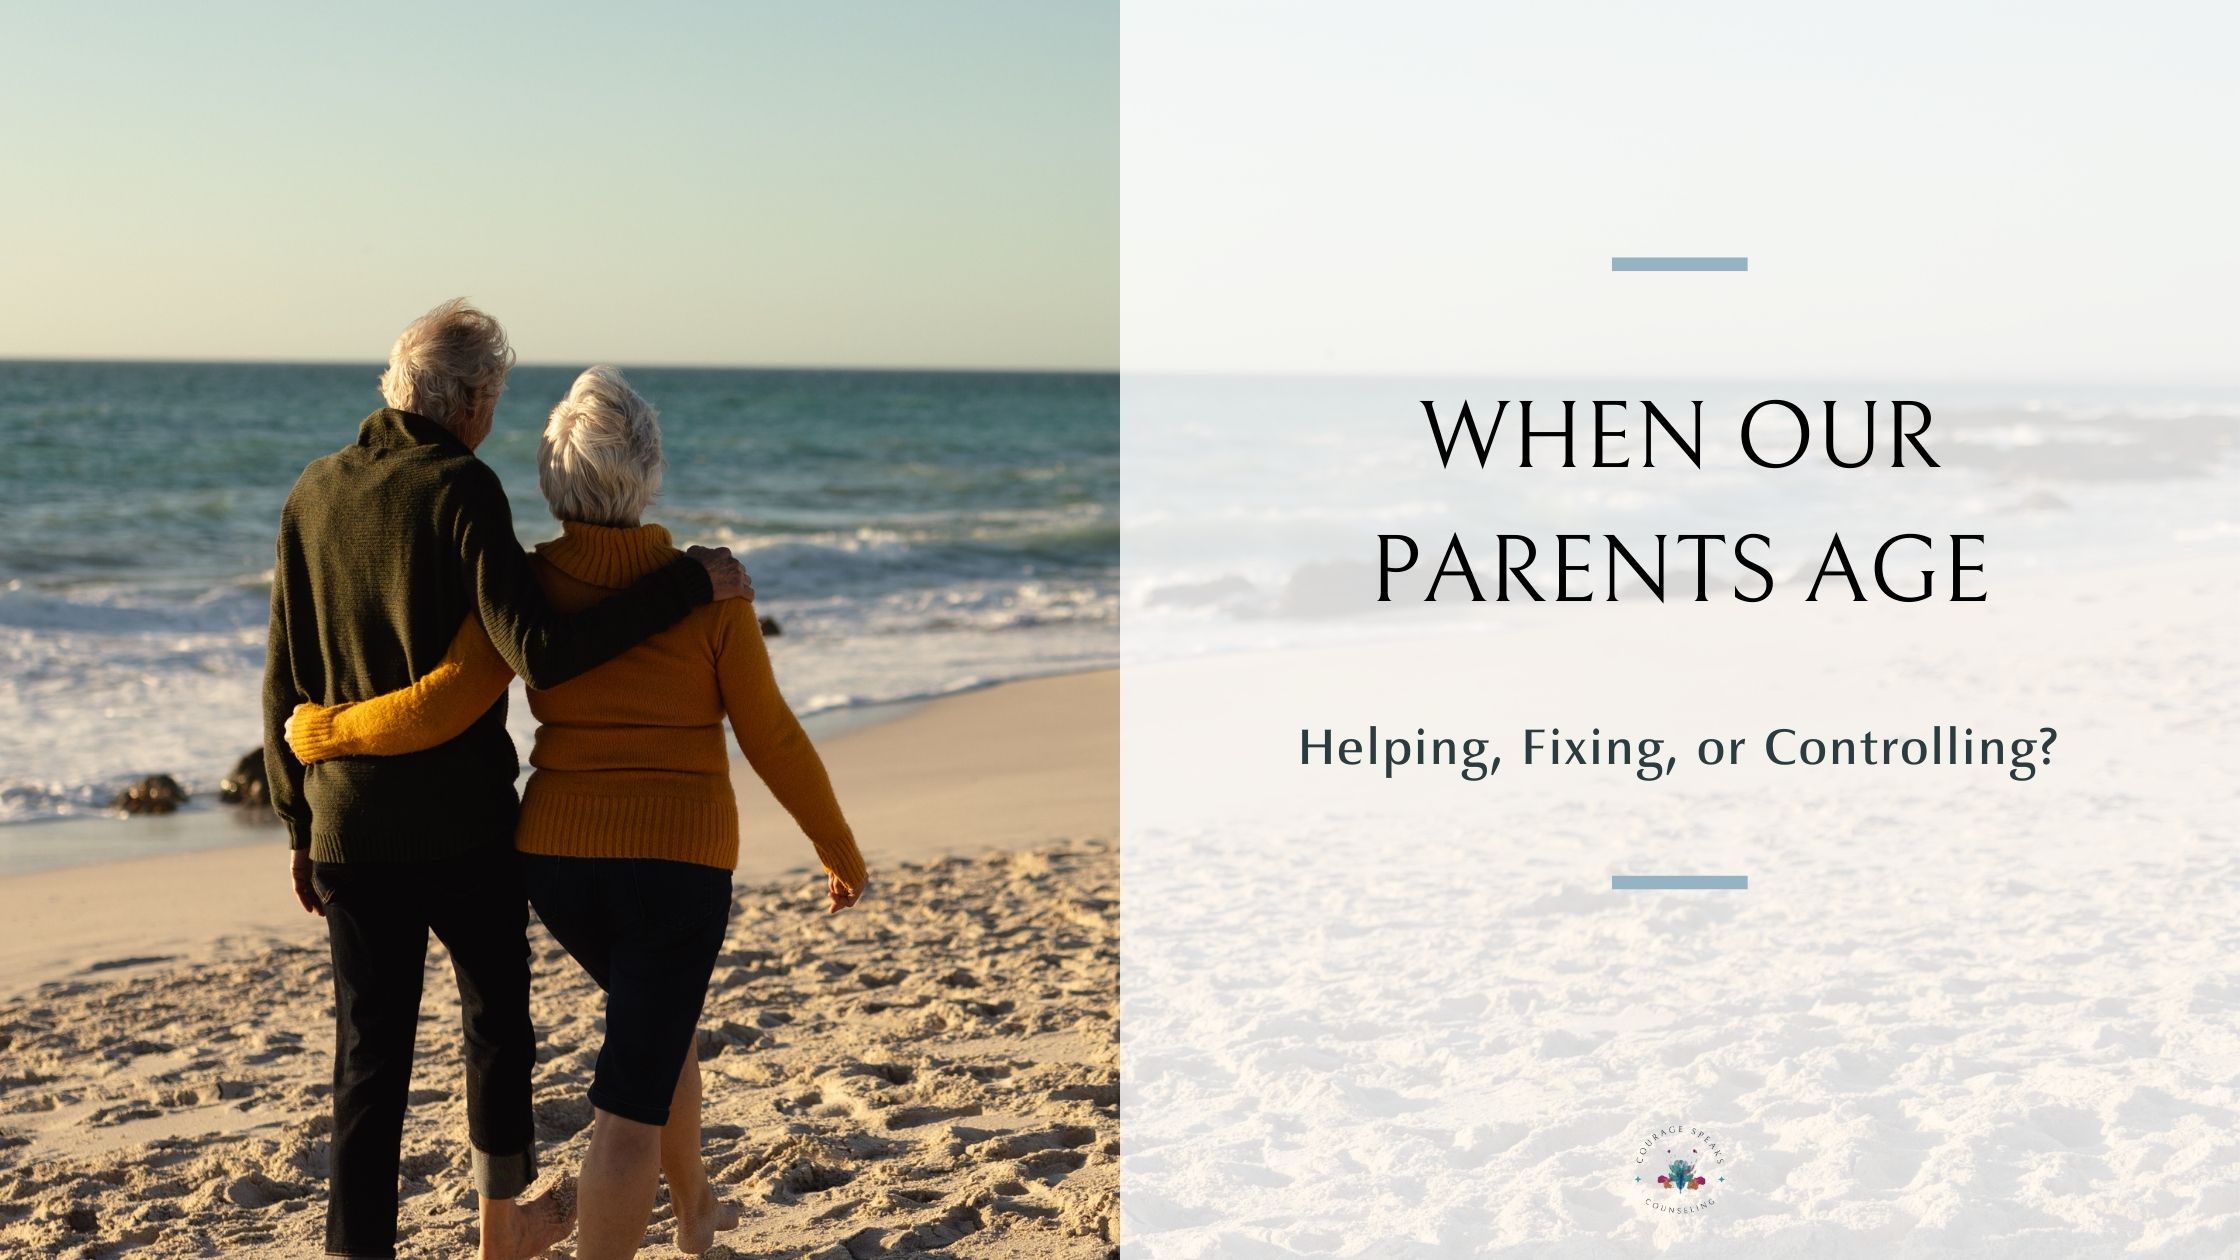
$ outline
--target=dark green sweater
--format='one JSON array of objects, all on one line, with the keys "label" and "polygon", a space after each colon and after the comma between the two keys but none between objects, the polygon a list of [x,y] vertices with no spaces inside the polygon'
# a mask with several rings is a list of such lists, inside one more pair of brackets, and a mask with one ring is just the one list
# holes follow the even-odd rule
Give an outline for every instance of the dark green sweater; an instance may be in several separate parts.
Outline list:
[{"label": "dark green sweater", "polygon": [[549,688],[591,669],[677,621],[713,596],[710,580],[700,563],[684,557],[589,610],[563,615],[548,606],[515,534],[506,497],[495,474],[447,429],[417,415],[385,408],[367,418],[354,445],[311,463],[299,478],[283,510],[278,541],[264,699],[265,743],[271,801],[289,829],[291,845],[327,862],[439,860],[513,843],[518,761],[506,728],[503,696],[461,736],[427,751],[392,757],[343,757],[306,768],[290,753],[281,732],[296,703],[362,701],[408,685],[440,661],[466,615],[476,614],[507,664],[533,687]]}]

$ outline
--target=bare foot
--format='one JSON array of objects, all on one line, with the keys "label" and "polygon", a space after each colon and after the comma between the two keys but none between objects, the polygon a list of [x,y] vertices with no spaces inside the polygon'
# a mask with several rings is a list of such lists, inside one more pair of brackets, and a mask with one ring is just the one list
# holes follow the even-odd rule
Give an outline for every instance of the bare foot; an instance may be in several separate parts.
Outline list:
[{"label": "bare foot", "polygon": [[504,1205],[486,1205],[499,1211],[486,1211],[480,1253],[482,1260],[530,1260],[567,1238],[574,1228],[576,1218],[575,1185],[572,1178],[563,1178],[541,1195]]},{"label": "bare foot", "polygon": [[695,1195],[681,1196],[671,1190],[677,1225],[675,1244],[680,1251],[689,1255],[700,1255],[712,1248],[715,1233],[735,1228],[741,1223],[741,1210],[737,1205],[716,1195],[711,1186],[702,1180]]}]

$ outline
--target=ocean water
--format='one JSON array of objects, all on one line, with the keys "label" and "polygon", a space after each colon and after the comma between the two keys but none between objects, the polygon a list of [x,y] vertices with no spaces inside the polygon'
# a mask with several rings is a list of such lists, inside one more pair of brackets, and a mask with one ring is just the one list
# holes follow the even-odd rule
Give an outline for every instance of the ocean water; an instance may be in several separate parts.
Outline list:
[{"label": "ocean water", "polygon": [[[661,413],[668,473],[648,519],[667,525],[680,541],[732,546],[755,577],[758,607],[784,627],[772,647],[782,686],[798,711],[813,716],[1114,662],[1117,654],[1118,381],[1112,374],[625,369]],[[275,520],[302,465],[353,440],[359,420],[378,405],[377,366],[0,362],[0,823],[100,811],[121,783],[164,772],[203,794],[260,738],[258,710]],[[482,455],[505,480],[524,545],[558,533],[536,489],[535,451],[544,416],[576,369],[517,367]],[[514,705],[515,738],[526,750],[527,714]]]}]

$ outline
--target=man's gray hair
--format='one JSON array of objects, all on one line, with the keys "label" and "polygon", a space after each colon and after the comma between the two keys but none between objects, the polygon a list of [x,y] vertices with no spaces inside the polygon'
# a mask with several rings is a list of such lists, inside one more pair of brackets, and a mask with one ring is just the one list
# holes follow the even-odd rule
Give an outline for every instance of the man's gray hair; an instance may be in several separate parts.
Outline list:
[{"label": "man's gray hair", "polygon": [[660,487],[664,467],[657,410],[631,388],[618,369],[603,365],[586,369],[574,382],[567,397],[552,410],[540,445],[539,482],[552,513],[559,520],[618,527],[635,526]]},{"label": "man's gray hair", "polygon": [[392,408],[417,414],[452,429],[474,416],[481,406],[494,406],[516,357],[499,322],[461,297],[441,304],[407,326],[395,341],[379,385],[385,401]]}]

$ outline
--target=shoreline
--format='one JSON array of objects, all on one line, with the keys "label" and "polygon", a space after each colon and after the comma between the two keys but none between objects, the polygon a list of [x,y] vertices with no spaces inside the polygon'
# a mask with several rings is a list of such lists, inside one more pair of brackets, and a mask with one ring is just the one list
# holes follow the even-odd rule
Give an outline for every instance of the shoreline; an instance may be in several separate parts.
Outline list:
[{"label": "shoreline", "polygon": [[[46,872],[175,856],[238,845],[254,845],[272,838],[278,824],[261,809],[252,811],[219,802],[214,788],[197,791],[176,813],[132,817],[109,809],[51,814],[0,822],[0,882]],[[820,748],[871,728],[904,719],[932,705],[1022,683],[1037,683],[1116,671],[1117,664],[978,682],[949,691],[830,708],[798,716],[804,729]],[[751,774],[727,731],[726,740],[734,775]],[[524,787],[533,768],[528,764],[526,743],[515,740],[522,765],[516,788]],[[50,845],[76,851],[52,856],[26,850]],[[518,708],[522,703],[517,685],[511,698]]]},{"label": "shoreline", "polygon": [[[885,716],[837,731],[811,729],[873,873],[871,896],[877,898],[881,866],[1036,845],[1059,839],[1117,839],[1118,672],[1105,669],[1001,683],[934,698],[852,710],[891,709]],[[284,881],[281,830],[243,821],[227,806],[151,818],[62,818],[17,826],[69,841],[124,827],[139,844],[152,828],[178,831],[184,851],[103,859],[0,874],[0,998],[19,996],[45,983],[140,970],[160,963],[317,939],[317,921],[295,905]],[[733,747],[730,755],[743,835],[736,884],[761,885],[811,874],[815,853]]]}]

